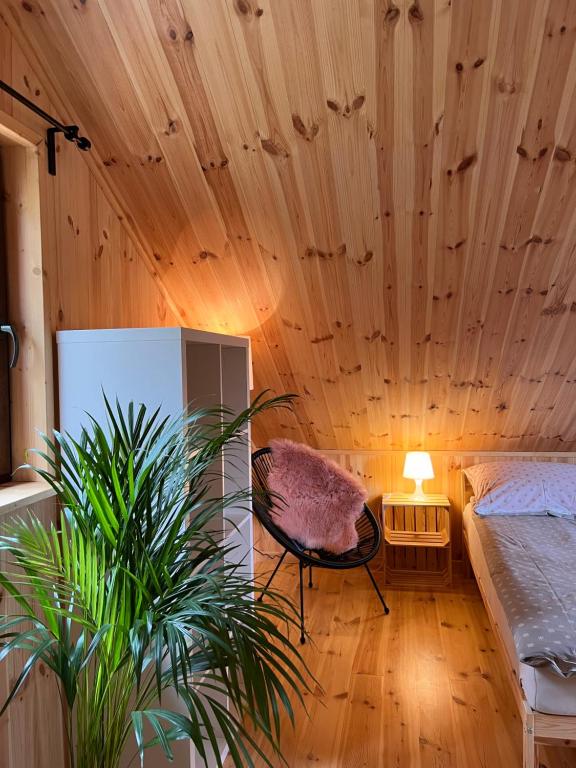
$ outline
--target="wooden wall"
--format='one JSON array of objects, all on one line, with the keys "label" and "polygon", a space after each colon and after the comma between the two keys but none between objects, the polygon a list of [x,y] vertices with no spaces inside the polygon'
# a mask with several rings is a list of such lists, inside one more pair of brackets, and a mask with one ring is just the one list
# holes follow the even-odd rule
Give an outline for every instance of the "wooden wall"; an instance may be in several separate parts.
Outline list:
[{"label": "wooden wall", "polygon": [[[50,326],[52,330],[79,328],[177,324],[163,294],[129,234],[115,200],[87,164],[83,155],[66,141],[59,144],[57,177],[49,177],[43,164],[40,168],[43,212],[42,224],[44,278],[48,285]],[[12,84],[45,109],[59,115],[58,107],[50,101],[42,83],[20,46],[0,17],[0,78]],[[41,134],[45,126],[28,111],[0,92],[0,109]]]},{"label": "wooden wall", "polygon": [[[463,559],[462,538],[462,514],[465,503],[462,469],[473,464],[492,461],[555,461],[576,463],[576,453],[543,452],[535,453],[507,452],[471,452],[432,451],[431,455],[436,478],[424,482],[424,492],[447,494],[451,502],[451,521],[452,555],[454,560],[458,561]],[[360,479],[369,491],[369,504],[376,513],[380,511],[382,494],[389,492],[412,492],[415,483],[402,477],[405,453],[401,451],[356,451],[344,452],[334,451],[323,451],[325,456],[338,463]],[[260,530],[256,542],[257,551],[269,554],[278,550]]]},{"label": "wooden wall", "polygon": [[[431,455],[436,478],[424,482],[425,492],[446,494],[451,502],[451,530],[453,546],[453,559],[462,560],[462,513],[465,503],[462,469],[474,464],[493,461],[557,461],[571,463],[576,463],[576,453],[541,452],[536,454],[513,452],[488,452],[482,453],[464,452],[432,451]],[[382,493],[395,491],[412,492],[415,483],[402,477],[405,453],[396,451],[368,452],[357,451],[342,453],[329,451],[325,455],[339,463],[361,479],[369,491],[372,498],[371,505],[379,506]]]},{"label": "wooden wall", "polygon": [[[66,765],[65,754],[64,724],[55,675],[41,662],[34,669],[6,712],[0,718],[0,765],[5,768],[62,768]],[[0,664],[0,700],[4,705],[9,691],[20,673],[27,654],[16,652]],[[55,508],[54,500],[45,500],[34,505],[33,511],[45,524],[54,518]],[[13,600],[2,591],[2,611],[10,612],[18,609]],[[4,524],[5,516],[0,514],[0,523]],[[4,556],[0,560],[0,567],[4,567]]]},{"label": "wooden wall", "polygon": [[[576,322],[576,66],[576,4],[570,0],[184,0],[3,1],[1,16],[38,62],[38,72],[94,142],[91,161],[114,192],[130,228],[182,323],[196,327],[252,335],[257,387],[300,393],[296,419],[285,415],[269,420],[266,433],[286,433],[325,449],[422,447],[453,450],[568,450],[576,447],[576,422],[572,405],[576,368],[573,356]],[[91,236],[86,233],[88,195],[77,201],[63,188],[64,240],[71,282],[103,273],[97,261],[79,268],[73,255],[87,238],[95,259],[102,244],[108,270],[124,275],[123,234],[111,254],[101,214]],[[99,315],[97,303],[77,290],[54,301],[65,322]],[[28,90],[18,69],[12,82],[35,97],[36,79]]]}]

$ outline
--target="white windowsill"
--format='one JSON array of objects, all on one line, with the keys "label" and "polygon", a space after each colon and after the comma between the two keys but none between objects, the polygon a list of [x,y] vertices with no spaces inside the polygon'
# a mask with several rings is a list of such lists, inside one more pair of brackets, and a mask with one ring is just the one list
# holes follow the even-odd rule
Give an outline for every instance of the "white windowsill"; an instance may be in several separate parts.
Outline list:
[{"label": "white windowsill", "polygon": [[27,482],[16,482],[0,485],[0,516],[28,506],[56,495],[53,490],[45,481],[29,481]]}]

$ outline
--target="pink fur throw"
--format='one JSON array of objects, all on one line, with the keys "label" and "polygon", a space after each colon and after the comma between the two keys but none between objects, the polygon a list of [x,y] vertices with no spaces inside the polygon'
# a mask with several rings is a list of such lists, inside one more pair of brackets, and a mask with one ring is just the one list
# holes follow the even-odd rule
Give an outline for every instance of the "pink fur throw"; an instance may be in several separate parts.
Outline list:
[{"label": "pink fur throw", "polygon": [[345,470],[307,446],[285,439],[271,440],[273,466],[268,476],[269,489],[281,498],[274,499],[275,523],[288,535],[309,549],[320,549],[339,554],[354,548],[359,540],[354,523],[361,515],[367,493],[361,484]]}]

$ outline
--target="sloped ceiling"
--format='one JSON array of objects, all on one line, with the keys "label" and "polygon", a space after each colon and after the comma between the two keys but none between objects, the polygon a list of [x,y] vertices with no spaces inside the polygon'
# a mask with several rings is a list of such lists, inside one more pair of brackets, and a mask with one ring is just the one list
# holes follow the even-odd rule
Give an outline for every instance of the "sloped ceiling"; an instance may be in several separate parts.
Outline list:
[{"label": "sloped ceiling", "polygon": [[0,9],[7,24],[38,58],[41,72],[94,143],[96,161],[120,201],[128,225],[148,255],[149,265],[186,325],[252,335],[257,387],[301,393],[296,419],[284,418],[284,433],[325,448],[574,449],[576,445],[576,252],[576,3],[568,0],[165,0],[1,0]]}]

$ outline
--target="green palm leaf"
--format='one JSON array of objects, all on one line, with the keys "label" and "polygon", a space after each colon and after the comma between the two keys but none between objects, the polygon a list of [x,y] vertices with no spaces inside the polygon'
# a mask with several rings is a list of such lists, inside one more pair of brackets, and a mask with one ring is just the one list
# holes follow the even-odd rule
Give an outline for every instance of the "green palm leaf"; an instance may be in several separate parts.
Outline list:
[{"label": "green palm leaf", "polygon": [[[294,718],[290,697],[300,699],[311,680],[299,654],[284,631],[297,621],[292,605],[277,594],[264,604],[254,599],[255,585],[242,577],[214,528],[217,517],[226,505],[249,506],[249,494],[244,489],[213,499],[211,482],[223,451],[246,445],[246,424],[265,409],[290,406],[290,397],[267,400],[260,395],[249,409],[236,417],[224,408],[201,409],[170,420],[131,403],[126,410],[105,400],[107,423],[101,426],[93,418],[78,440],[57,432],[43,438],[47,449],[38,452],[48,468],[37,471],[54,488],[62,509],[59,525],[46,527],[32,515],[11,521],[0,535],[0,550],[8,561],[0,582],[15,605],[12,615],[0,616],[0,661],[15,651],[25,652],[25,662],[4,706],[5,710],[37,662],[43,661],[57,676],[67,707],[73,764],[80,768],[118,768],[132,732],[141,759],[147,746],[159,745],[170,760],[173,740],[189,739],[202,760],[212,751],[221,766],[217,737],[226,740],[234,766],[253,766],[251,753],[260,755],[266,765],[278,765],[281,711]],[[273,764],[257,744],[251,730],[256,728],[266,737],[275,756]],[[166,706],[168,690],[177,697],[177,712]],[[232,712],[222,702],[229,699]]]}]

